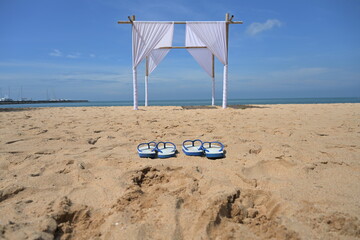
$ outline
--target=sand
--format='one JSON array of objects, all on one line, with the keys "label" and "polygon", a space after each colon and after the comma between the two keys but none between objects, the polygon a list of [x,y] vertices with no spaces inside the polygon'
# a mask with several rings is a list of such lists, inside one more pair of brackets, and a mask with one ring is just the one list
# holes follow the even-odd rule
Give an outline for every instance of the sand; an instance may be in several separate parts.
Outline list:
[{"label": "sand", "polygon": [[[0,239],[360,239],[360,104],[310,104],[306,105],[256,105],[224,109],[218,108],[142,107],[136,112],[130,107],[102,107],[48,108],[0,110]],[[181,152],[182,140],[199,138],[205,141],[220,141],[225,144],[226,158],[211,161],[204,157],[190,157]],[[135,148],[139,143],[151,141],[173,141],[180,151],[174,159],[140,159]]]}]

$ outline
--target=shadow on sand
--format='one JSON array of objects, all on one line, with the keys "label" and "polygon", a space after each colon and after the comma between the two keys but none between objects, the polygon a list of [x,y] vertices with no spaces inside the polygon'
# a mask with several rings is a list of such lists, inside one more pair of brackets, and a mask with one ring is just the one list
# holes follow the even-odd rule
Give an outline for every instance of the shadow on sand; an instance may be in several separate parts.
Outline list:
[{"label": "shadow on sand", "polygon": [[[241,109],[258,108],[270,108],[268,107],[261,106],[249,105],[228,105],[228,108],[237,109]],[[197,109],[219,109],[222,107],[214,106],[182,106],[182,109],[186,110]]]},{"label": "shadow on sand", "polygon": [[181,105],[182,109],[186,110],[195,109],[217,109],[217,107],[215,106],[182,106]]},{"label": "shadow on sand", "polygon": [[228,105],[228,108],[237,109],[242,109],[257,108],[270,108],[268,107],[263,106],[249,105]]}]

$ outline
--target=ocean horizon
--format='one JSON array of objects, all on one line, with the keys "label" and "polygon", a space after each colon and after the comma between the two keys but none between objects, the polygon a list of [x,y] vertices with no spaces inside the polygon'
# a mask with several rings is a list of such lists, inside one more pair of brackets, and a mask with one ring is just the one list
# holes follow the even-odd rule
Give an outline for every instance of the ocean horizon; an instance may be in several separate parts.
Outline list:
[{"label": "ocean horizon", "polygon": [[[228,105],[256,105],[279,104],[319,104],[342,103],[360,103],[360,97],[338,97],[336,98],[270,98],[248,99],[228,99]],[[0,108],[30,108],[53,107],[99,107],[122,106],[132,106],[134,101],[89,101],[87,102],[71,102],[67,103],[61,102],[48,103],[30,104],[8,104],[0,105]],[[149,106],[207,106],[211,105],[211,99],[205,100],[196,100],[149,100]],[[220,106],[222,105],[222,100],[220,99],[215,101],[215,105]],[[144,100],[139,100],[139,107],[144,106]]]}]

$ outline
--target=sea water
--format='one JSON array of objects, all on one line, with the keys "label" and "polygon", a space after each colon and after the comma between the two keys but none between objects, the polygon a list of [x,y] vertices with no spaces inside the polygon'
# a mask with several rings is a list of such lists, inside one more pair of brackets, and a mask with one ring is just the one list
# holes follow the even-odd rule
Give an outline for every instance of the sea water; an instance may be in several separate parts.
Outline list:
[{"label": "sea water", "polygon": [[[279,98],[257,99],[228,99],[228,105],[252,105],[275,104],[316,104],[339,103],[360,103],[360,97],[355,97],[353,98]],[[0,105],[0,108],[14,108],[55,107],[91,107],[98,106],[96,107],[117,106],[132,106],[134,102],[130,101],[88,101],[90,102],[67,103],[57,103],[27,104],[18,104]],[[207,100],[149,100],[149,106],[207,106],[211,105],[211,99]],[[215,105],[222,106],[222,100],[220,99],[215,101]],[[139,101],[139,107],[144,106],[144,101]]]}]

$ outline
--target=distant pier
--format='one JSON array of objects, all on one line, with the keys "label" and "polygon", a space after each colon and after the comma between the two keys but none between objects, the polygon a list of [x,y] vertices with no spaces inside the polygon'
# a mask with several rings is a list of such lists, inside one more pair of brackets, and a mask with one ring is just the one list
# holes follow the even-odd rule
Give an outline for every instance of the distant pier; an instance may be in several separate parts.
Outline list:
[{"label": "distant pier", "polygon": [[29,100],[17,101],[13,100],[11,101],[0,101],[0,105],[17,104],[36,104],[51,103],[55,103],[53,104],[60,103],[75,103],[84,102],[88,102],[88,100]]}]

